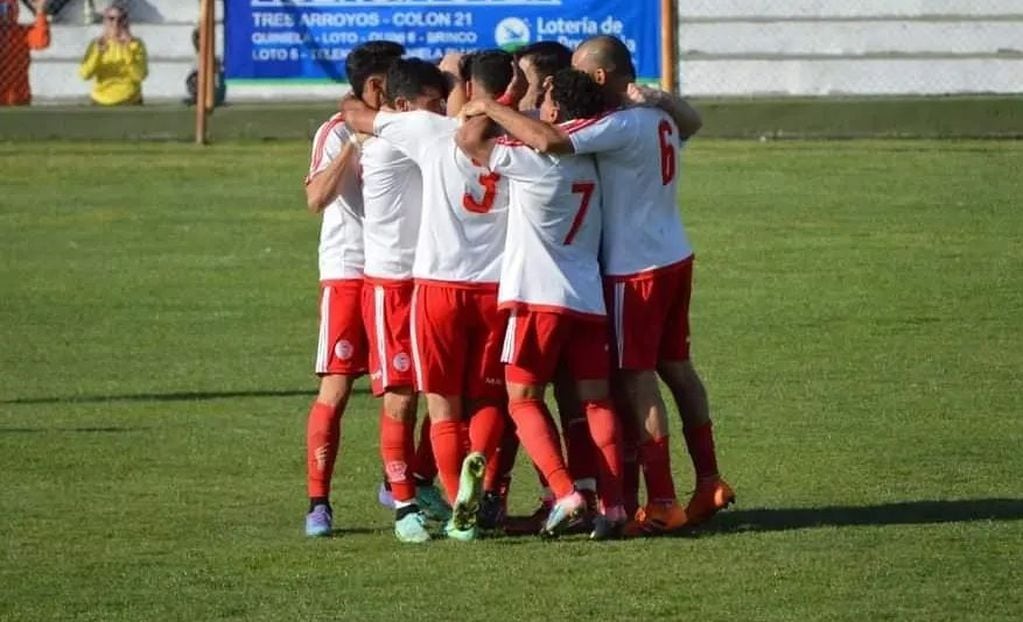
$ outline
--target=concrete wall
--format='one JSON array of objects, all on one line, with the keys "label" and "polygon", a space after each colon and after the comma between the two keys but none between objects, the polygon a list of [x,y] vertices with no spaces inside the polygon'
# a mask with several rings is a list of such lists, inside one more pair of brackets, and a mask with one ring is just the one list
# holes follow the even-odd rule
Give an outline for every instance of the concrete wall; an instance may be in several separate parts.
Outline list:
[{"label": "concrete wall", "polygon": [[700,96],[946,94],[951,93],[1023,93],[1023,0],[680,0],[679,48],[681,56],[680,83],[685,94]]},{"label": "concrete wall", "polygon": [[[969,93],[1023,93],[1023,0],[680,0],[680,83],[685,94],[700,96],[831,95],[857,94],[878,95]],[[198,0],[136,0],[132,1],[133,31],[145,41],[150,54],[150,78],[143,84],[146,100],[179,99],[185,96],[184,80],[195,64],[190,35],[198,14]],[[84,0],[72,0],[54,23],[52,48],[35,54],[30,76],[37,101],[86,99],[90,85],[78,79],[77,68],[88,41],[99,33],[100,25],[82,25]],[[339,88],[332,85],[271,86],[231,85],[228,97],[234,101],[253,99],[315,99],[336,97]],[[218,51],[222,46],[219,24],[221,5],[218,1]],[[107,4],[97,0],[98,10]]]}]

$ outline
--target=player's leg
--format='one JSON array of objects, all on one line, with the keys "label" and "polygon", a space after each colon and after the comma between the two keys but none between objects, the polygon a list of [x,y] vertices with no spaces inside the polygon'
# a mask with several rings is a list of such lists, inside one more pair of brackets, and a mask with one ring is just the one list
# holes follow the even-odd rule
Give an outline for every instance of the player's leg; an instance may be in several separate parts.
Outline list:
[{"label": "player's leg", "polygon": [[584,406],[578,394],[576,382],[568,368],[562,364],[557,371],[554,382],[554,395],[565,445],[567,463],[577,488],[587,499],[591,510],[595,510],[596,492],[596,481],[598,470],[596,453],[589,429]]},{"label": "player's leg", "polygon": [[411,283],[378,281],[365,284],[363,300],[364,320],[369,340],[371,381],[373,392],[381,400],[380,423],[380,450],[385,472],[394,501],[395,517],[395,535],[402,542],[422,542],[429,539],[416,497],[416,490],[413,474],[415,459],[414,440],[417,402],[412,367],[410,328],[411,296]]},{"label": "player's leg", "polygon": [[576,393],[587,424],[588,441],[594,449],[594,460],[597,470],[597,487],[600,514],[595,518],[591,538],[606,539],[620,535],[625,525],[627,516],[623,504],[622,478],[623,474],[623,456],[621,427],[610,394],[609,380],[610,362],[606,354],[608,349],[606,320],[593,321],[573,319],[571,335],[564,349],[564,358],[568,370],[576,384]]},{"label": "player's leg", "polygon": [[541,533],[554,536],[581,516],[586,506],[585,500],[576,490],[563,456],[559,435],[544,400],[544,387],[552,379],[567,332],[557,315],[515,310],[509,319],[502,359],[506,363],[505,372],[511,418],[515,423],[521,444],[551,487],[556,500]]},{"label": "player's leg", "polygon": [[331,534],[333,514],[329,499],[333,471],[340,444],[340,422],[352,390],[354,380],[367,370],[367,341],[360,316],[362,280],[347,281],[326,281],[321,285],[320,300],[320,324],[315,371],[320,377],[319,392],[307,418],[307,489],[310,502],[306,522],[306,534],[312,536],[323,536]]},{"label": "player's leg", "polygon": [[659,356],[658,373],[668,387],[675,401],[683,423],[683,433],[695,473],[695,490],[686,508],[688,519],[691,524],[698,524],[706,521],[719,511],[734,502],[735,494],[719,474],[713,432],[706,389],[690,358],[690,340],[689,309],[692,287],[692,261],[674,274],[676,281],[676,296],[670,308]]},{"label": "player's leg", "polygon": [[647,503],[625,529],[629,535],[653,534],[678,529],[686,523],[685,510],[678,504],[671,468],[669,433],[666,407],[660,393],[656,367],[665,310],[661,283],[655,276],[615,283],[611,307],[618,370],[612,379],[620,388],[627,412],[622,415],[632,418],[637,433],[638,455],[647,489]]}]

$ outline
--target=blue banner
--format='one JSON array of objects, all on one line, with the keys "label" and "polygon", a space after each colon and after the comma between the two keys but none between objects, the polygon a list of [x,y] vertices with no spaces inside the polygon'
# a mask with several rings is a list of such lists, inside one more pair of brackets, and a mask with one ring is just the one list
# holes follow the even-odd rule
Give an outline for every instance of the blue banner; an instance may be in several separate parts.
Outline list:
[{"label": "blue banner", "polygon": [[411,56],[435,61],[448,52],[464,52],[497,47],[511,50],[539,40],[557,40],[572,48],[585,39],[598,34],[614,35],[624,40],[632,52],[640,80],[657,80],[660,74],[659,37],[659,2],[652,0],[225,0],[225,70],[227,79],[264,80],[345,81],[344,59],[355,46],[366,41],[387,40],[403,43]]}]

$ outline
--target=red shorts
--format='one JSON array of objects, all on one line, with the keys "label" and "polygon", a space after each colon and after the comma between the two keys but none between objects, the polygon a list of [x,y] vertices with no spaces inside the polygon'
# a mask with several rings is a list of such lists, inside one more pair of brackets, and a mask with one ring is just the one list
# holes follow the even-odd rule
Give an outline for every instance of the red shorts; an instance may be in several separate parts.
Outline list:
[{"label": "red shorts", "polygon": [[605,278],[605,299],[611,316],[612,342],[615,347],[615,362],[618,369],[643,370],[655,369],[660,360],[688,360],[690,356],[689,310],[692,286],[692,256],[675,264],[633,276]]},{"label": "red shorts", "polygon": [[372,390],[375,395],[382,396],[386,390],[398,387],[413,387],[415,378],[412,366],[410,324],[413,284],[411,280],[394,280],[366,278],[362,294],[362,306],[363,320],[369,343],[369,366]]},{"label": "red shorts", "polygon": [[575,380],[588,380],[607,379],[610,371],[607,320],[601,317],[588,317],[523,309],[515,309],[509,318],[502,354],[507,381],[522,384],[546,384],[552,380],[559,365],[563,363],[570,376]]},{"label": "red shorts", "polygon": [[446,395],[462,395],[470,399],[501,399],[505,397],[504,372],[500,357],[505,323],[504,314],[498,310],[496,286],[484,285],[474,286],[417,280],[413,301],[412,335],[417,388],[422,392]]},{"label": "red shorts", "polygon": [[315,372],[320,375],[361,375],[367,371],[367,354],[368,346],[360,312],[363,283],[362,279],[343,279],[341,280],[325,280],[320,282],[320,320]]}]

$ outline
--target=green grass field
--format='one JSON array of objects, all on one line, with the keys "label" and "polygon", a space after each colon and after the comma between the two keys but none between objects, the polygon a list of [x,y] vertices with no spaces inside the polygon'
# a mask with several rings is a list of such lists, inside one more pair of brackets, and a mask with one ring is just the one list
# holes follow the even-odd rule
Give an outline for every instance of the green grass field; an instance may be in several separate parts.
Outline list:
[{"label": "green grass field", "polygon": [[[289,619],[414,620],[865,620],[1020,620],[1023,605],[1023,144],[1012,142],[825,142],[767,143],[697,141],[685,157],[684,214],[698,252],[693,354],[710,388],[722,465],[739,496],[738,506],[692,537],[596,544],[575,537],[548,544],[532,538],[493,539],[469,545],[438,541],[419,548],[397,545],[390,533],[390,516],[373,501],[378,477],[374,403],[362,389],[348,412],[334,499],[339,537],[309,542],[301,534],[304,510],[304,419],[316,381],[310,374],[316,335],[315,219],[305,213],[301,189],[308,146],[297,142],[220,145],[204,150],[185,145],[0,144],[0,618],[119,620]],[[521,514],[533,509],[534,477],[520,464],[511,509]],[[692,481],[688,461],[675,435],[677,482],[684,493]]]}]

